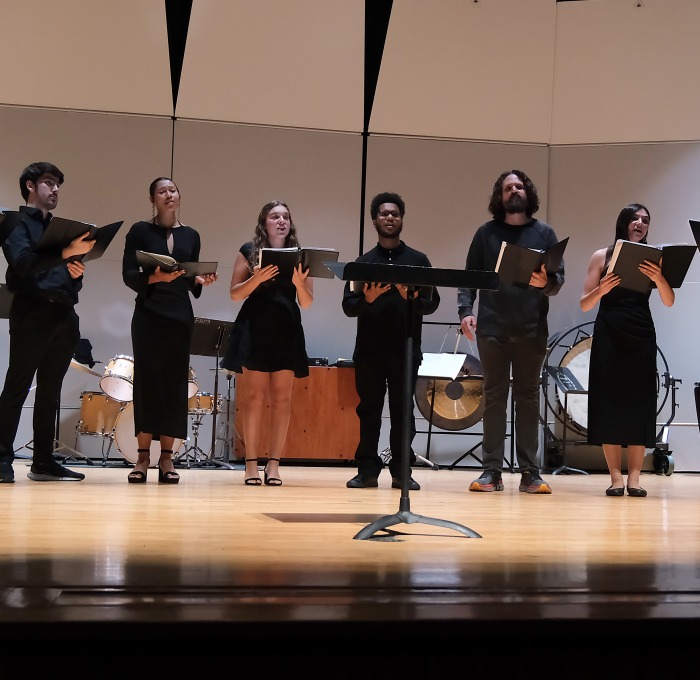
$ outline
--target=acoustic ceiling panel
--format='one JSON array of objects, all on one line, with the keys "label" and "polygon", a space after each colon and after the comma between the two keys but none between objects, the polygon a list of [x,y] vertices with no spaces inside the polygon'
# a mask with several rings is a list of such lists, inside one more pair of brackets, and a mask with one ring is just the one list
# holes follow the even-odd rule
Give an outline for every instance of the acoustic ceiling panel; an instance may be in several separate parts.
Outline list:
[{"label": "acoustic ceiling panel", "polygon": [[370,127],[371,131],[377,133],[471,139],[545,143],[549,140],[556,4],[553,0],[481,0],[477,2],[450,0],[394,0]]},{"label": "acoustic ceiling panel", "polygon": [[108,0],[63,0],[56,2],[41,0],[2,0],[0,7],[3,37],[0,43],[0,103],[7,104],[86,110],[168,115],[172,115],[172,100],[164,1],[160,0],[120,0],[116,3]]},{"label": "acoustic ceiling panel", "polygon": [[700,93],[696,73],[700,60],[698,33],[700,26],[700,2],[696,0],[607,0],[603,2],[571,2],[558,4],[554,90],[551,143],[556,144],[636,142],[689,140],[700,139]]},{"label": "acoustic ceiling panel", "polygon": [[364,2],[360,0],[258,0],[252,3],[248,0],[198,0],[193,4],[178,100],[177,115],[181,118],[348,131],[362,130],[363,99]]}]

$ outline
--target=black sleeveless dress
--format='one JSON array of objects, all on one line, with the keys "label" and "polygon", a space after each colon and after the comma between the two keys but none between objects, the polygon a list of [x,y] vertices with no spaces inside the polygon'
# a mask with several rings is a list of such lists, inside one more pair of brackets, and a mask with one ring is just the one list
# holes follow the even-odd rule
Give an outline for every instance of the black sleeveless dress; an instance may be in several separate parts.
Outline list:
[{"label": "black sleeveless dress", "polygon": [[649,306],[650,292],[642,293],[616,287],[601,298],[593,332],[590,357],[588,396],[588,420],[587,441],[591,444],[643,445],[648,448],[654,448],[656,441],[657,380],[656,358],[657,348],[655,329]]},{"label": "black sleeveless dress", "polygon": [[[292,370],[298,379],[309,375],[308,362],[300,310],[296,300],[296,288],[290,279],[277,277],[260,285],[244,302],[235,321],[226,353],[220,364],[222,368],[239,373],[245,368],[263,372],[275,372],[281,370]],[[248,259],[252,248],[252,241],[241,246],[240,252]]]}]

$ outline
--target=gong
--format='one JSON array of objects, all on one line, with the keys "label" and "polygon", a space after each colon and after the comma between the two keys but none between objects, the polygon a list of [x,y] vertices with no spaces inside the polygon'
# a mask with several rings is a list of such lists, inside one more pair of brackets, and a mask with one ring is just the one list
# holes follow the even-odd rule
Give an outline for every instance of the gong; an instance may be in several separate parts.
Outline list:
[{"label": "gong", "polygon": [[421,414],[430,422],[432,417],[432,424],[444,430],[457,431],[469,428],[480,421],[484,412],[483,393],[483,377],[479,359],[467,354],[462,367],[456,379],[421,377],[417,378],[415,393],[416,404]]}]

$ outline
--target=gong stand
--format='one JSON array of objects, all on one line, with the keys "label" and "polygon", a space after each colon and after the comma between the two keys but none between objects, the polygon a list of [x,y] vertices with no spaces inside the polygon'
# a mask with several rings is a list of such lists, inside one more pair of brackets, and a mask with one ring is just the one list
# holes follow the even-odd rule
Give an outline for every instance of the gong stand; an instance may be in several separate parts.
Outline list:
[{"label": "gong stand", "polygon": [[216,459],[215,455],[215,449],[217,429],[218,401],[218,371],[221,354],[225,353],[234,323],[204,318],[195,318],[190,350],[191,355],[215,357],[214,371],[215,377],[212,414],[213,418],[212,427],[212,440],[209,456],[195,461],[189,467],[200,467],[209,466],[233,469],[232,465],[227,462]]},{"label": "gong stand", "polygon": [[402,411],[402,451],[401,492],[398,512],[392,515],[384,516],[368,525],[355,535],[354,539],[362,540],[372,538],[376,532],[398,524],[422,523],[452,529],[472,538],[481,538],[479,534],[467,527],[452,521],[418,515],[410,511],[409,484],[411,473],[410,444],[411,426],[410,418],[413,408],[413,393],[412,384],[414,305],[413,296],[419,287],[441,287],[491,289],[498,289],[498,275],[494,272],[437,269],[429,267],[353,262],[349,263],[324,263],[339,279],[347,281],[365,281],[405,285],[407,289],[406,301],[407,309],[405,334],[404,401]]}]

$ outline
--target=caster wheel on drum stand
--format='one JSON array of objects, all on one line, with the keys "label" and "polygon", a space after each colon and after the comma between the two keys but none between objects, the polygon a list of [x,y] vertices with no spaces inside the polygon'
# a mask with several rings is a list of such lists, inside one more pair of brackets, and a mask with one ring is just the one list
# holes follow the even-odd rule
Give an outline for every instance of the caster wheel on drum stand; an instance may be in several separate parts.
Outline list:
[{"label": "caster wheel on drum stand", "polygon": [[653,453],[653,464],[654,470],[657,475],[662,475],[669,476],[673,474],[674,468],[674,461],[672,455],[655,450]]}]

